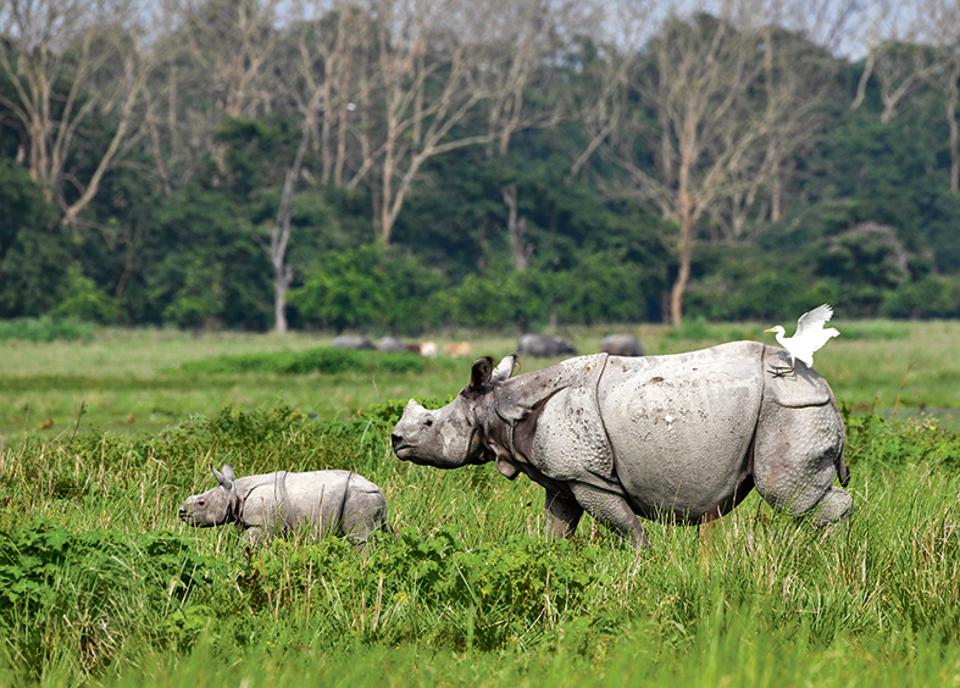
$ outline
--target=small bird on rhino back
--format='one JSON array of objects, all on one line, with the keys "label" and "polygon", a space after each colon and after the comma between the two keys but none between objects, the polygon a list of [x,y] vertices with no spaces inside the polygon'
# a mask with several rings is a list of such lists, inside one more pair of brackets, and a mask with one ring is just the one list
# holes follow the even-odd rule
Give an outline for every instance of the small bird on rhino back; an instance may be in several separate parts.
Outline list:
[{"label": "small bird on rhino back", "polygon": [[210,527],[233,523],[251,545],[273,534],[287,535],[302,527],[307,527],[316,535],[334,534],[345,537],[354,544],[364,543],[377,530],[389,531],[386,499],[380,488],[359,474],[343,470],[326,470],[307,472],[279,471],[236,479],[232,465],[224,464],[220,472],[211,464],[211,469],[219,484],[209,491],[186,498],[179,510],[179,518],[191,526]]},{"label": "small bird on rhino back", "polygon": [[787,369],[776,369],[774,374],[779,375],[795,370],[796,360],[800,360],[809,368],[813,368],[813,354],[820,349],[832,338],[839,336],[839,331],[834,328],[823,328],[824,324],[831,320],[833,313],[832,307],[826,303],[812,310],[805,313],[799,318],[796,331],[792,337],[785,337],[785,329],[780,325],[766,329],[764,333],[776,333],[775,339],[788,353],[791,358],[791,367]]}]

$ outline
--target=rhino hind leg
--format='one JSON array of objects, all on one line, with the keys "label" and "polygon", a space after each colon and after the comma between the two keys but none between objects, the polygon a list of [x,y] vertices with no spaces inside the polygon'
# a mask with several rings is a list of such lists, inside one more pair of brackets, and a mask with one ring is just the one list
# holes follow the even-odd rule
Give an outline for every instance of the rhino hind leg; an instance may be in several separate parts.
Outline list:
[{"label": "rhino hind leg", "polygon": [[574,483],[570,488],[575,499],[583,509],[599,522],[605,525],[631,541],[632,545],[638,549],[647,547],[649,543],[646,530],[624,497],[621,495],[581,483]]},{"label": "rhino hind leg", "polygon": [[812,516],[818,525],[825,525],[849,516],[853,507],[852,499],[847,492],[832,485],[838,473],[843,449],[843,423],[833,405],[787,408],[766,400],[758,423],[754,455],[754,477],[757,490],[770,505],[795,517]]},{"label": "rhino hind leg", "polygon": [[389,532],[389,527],[387,523],[387,503],[381,492],[351,491],[346,501],[340,524],[340,530],[349,542],[353,544],[364,544],[373,533],[379,530]]},{"label": "rhino hind leg", "polygon": [[547,490],[545,502],[546,532],[548,537],[568,539],[574,535],[584,510],[573,497],[557,491]]},{"label": "rhino hind leg", "polygon": [[843,489],[836,487],[831,487],[823,496],[811,512],[818,526],[826,526],[841,520],[848,520],[853,510],[853,501],[851,496]]}]

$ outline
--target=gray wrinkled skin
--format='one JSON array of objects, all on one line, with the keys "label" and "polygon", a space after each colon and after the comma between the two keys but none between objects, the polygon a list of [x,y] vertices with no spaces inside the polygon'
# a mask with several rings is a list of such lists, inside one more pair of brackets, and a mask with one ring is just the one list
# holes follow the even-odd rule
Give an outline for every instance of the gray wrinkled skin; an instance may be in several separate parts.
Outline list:
[{"label": "gray wrinkled skin", "polygon": [[186,498],[179,510],[179,518],[190,525],[198,527],[210,527],[234,523],[251,544],[273,534],[286,535],[306,526],[317,536],[332,534],[343,536],[354,543],[363,543],[375,530],[388,530],[386,501],[381,489],[361,475],[343,470],[330,470],[295,473],[285,471],[235,478],[232,466],[226,464],[220,472],[210,466],[219,484],[206,492]]},{"label": "gray wrinkled skin", "polygon": [[637,358],[598,354],[569,359],[549,368],[510,378],[515,360],[507,356],[495,370],[489,357],[475,362],[470,383],[453,402],[438,410],[428,410],[411,399],[392,433],[392,444],[399,459],[446,469],[493,461],[504,476],[513,479],[522,472],[546,489],[545,509],[548,534],[570,538],[584,511],[629,538],[636,547],[647,545],[647,535],[637,516],[674,523],[700,524],[718,518],[736,506],[755,487],[768,503],[795,516],[810,516],[821,526],[850,516],[853,501],[845,491],[832,485],[836,474],[845,486],[849,477],[843,458],[844,428],[830,387],[813,369],[798,370],[794,376],[778,377],[771,372],[787,360],[784,351],[755,342],[736,342],[683,354]]}]

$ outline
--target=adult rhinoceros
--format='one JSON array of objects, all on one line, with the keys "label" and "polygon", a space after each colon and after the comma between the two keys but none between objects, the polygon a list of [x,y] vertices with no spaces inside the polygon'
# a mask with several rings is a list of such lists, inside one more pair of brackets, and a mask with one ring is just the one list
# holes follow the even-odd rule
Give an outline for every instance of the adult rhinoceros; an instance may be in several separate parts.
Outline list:
[{"label": "adult rhinoceros", "polygon": [[524,472],[546,490],[545,514],[549,535],[571,537],[584,511],[631,539],[635,547],[647,545],[646,531],[636,516],[695,525],[717,518],[735,507],[754,486],[771,506],[798,516],[812,514],[821,526],[849,516],[853,501],[845,490],[832,486],[835,472],[846,486],[849,476],[843,460],[844,429],[830,387],[814,370],[799,366],[793,377],[777,377],[769,368],[787,364],[785,351],[755,342],[735,342],[683,354],[632,358],[600,354],[572,358],[551,367],[511,378],[515,358],[509,355],[494,369],[490,358],[479,359],[473,366],[470,382],[453,402],[438,410],[428,410],[411,398],[392,433],[392,446],[399,459],[446,469],[492,461],[509,480]]}]

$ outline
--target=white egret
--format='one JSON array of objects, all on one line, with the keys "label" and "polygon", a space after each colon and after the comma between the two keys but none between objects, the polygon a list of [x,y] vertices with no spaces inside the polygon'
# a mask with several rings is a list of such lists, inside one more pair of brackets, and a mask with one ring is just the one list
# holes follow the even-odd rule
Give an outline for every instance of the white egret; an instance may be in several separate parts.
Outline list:
[{"label": "white egret", "polygon": [[776,332],[776,341],[791,355],[791,370],[795,368],[795,360],[800,360],[808,367],[813,368],[813,354],[824,346],[830,339],[839,335],[839,331],[834,328],[823,328],[824,324],[831,320],[833,313],[832,307],[826,303],[812,310],[805,313],[799,318],[796,331],[792,337],[785,337],[785,329],[780,325],[764,330],[765,333]]}]

